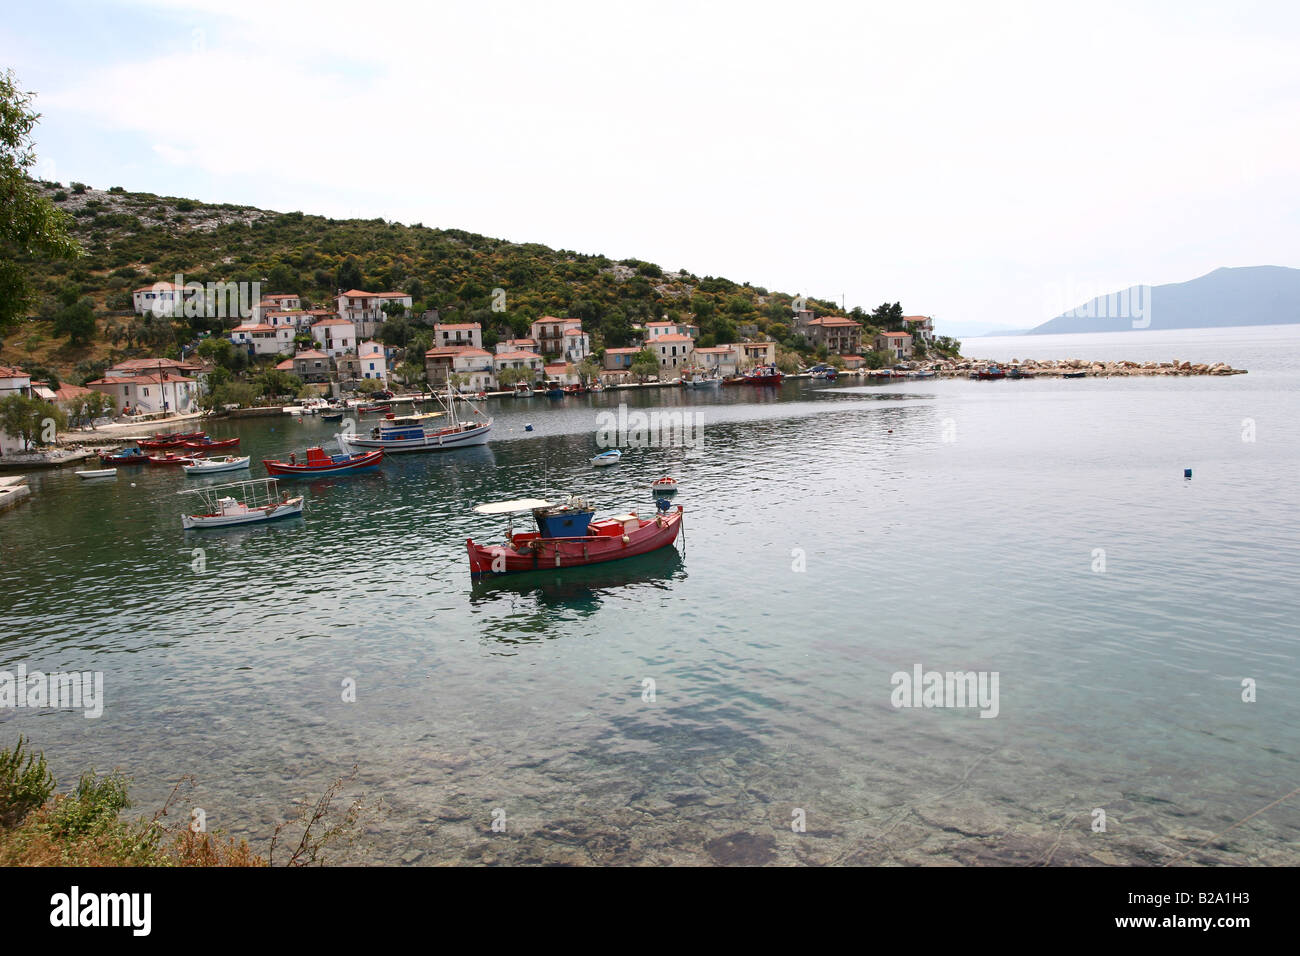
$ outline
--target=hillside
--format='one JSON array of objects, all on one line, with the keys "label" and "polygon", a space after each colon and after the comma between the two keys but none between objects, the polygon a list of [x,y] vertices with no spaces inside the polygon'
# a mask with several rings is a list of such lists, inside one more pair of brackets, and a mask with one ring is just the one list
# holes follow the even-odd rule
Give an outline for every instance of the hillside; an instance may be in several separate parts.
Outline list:
[{"label": "hillside", "polygon": [[1171,329],[1283,324],[1300,322],[1300,269],[1275,266],[1221,268],[1190,281],[1150,287],[1148,309],[1147,294],[1134,287],[1112,296],[1096,298],[1023,334],[1040,334],[1127,331],[1137,328]]},{"label": "hillside", "polygon": [[[42,192],[71,217],[86,256],[73,262],[25,261],[24,265],[44,299],[36,317],[8,335],[0,360],[45,367],[75,381],[108,361],[143,354],[168,354],[203,331],[220,332],[221,321],[197,319],[170,328],[130,315],[131,290],[182,274],[186,281],[260,281],[263,294],[291,292],[327,308],[339,288],[409,292],[417,313],[436,308],[443,322],[482,321],[487,342],[524,333],[535,318],[550,314],[583,318],[596,347],[626,345],[633,325],[663,317],[678,319],[693,315],[701,330],[700,345],[731,341],[757,329],[793,349],[803,344],[789,335],[793,295],[632,259],[614,261],[604,256],[496,239],[457,230],[375,220],[341,220],[170,197],[41,182]],[[86,346],[73,347],[52,334],[47,322],[59,309],[61,295],[65,304],[78,296],[91,298],[97,313],[97,335]],[[807,303],[819,314],[845,315],[835,303],[810,298]],[[493,289],[505,289],[506,312],[492,312]],[[870,316],[855,308],[850,314],[870,325]]]}]

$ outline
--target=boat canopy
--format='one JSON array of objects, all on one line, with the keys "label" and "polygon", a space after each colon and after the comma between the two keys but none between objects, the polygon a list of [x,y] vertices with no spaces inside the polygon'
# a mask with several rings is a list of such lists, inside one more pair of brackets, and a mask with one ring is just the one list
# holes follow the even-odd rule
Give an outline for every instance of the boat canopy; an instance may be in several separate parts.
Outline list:
[{"label": "boat canopy", "polygon": [[509,501],[486,503],[475,507],[473,511],[478,514],[491,515],[526,512],[541,508],[548,508],[554,505],[550,502],[539,499],[520,499]]}]

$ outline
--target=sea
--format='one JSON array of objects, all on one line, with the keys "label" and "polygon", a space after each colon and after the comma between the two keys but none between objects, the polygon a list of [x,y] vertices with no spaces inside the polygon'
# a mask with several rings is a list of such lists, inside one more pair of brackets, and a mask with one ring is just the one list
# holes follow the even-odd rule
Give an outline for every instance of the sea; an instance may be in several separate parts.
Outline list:
[{"label": "sea", "polygon": [[[1300,864],[1300,537],[1297,533],[1300,469],[1300,326],[970,339],[963,350],[974,357],[1226,361],[1248,375],[1009,381],[788,381],[779,388],[641,389],[573,397],[487,400],[494,438],[486,447],[389,460],[376,475],[301,481],[302,519],[209,532],[182,531],[183,490],[220,479],[191,479],[172,469],[121,469],[112,481],[78,481],[71,467],[29,474],[33,498],[0,517],[0,674],[89,672],[103,677],[98,710],[8,705],[0,710],[0,747],[24,737],[45,755],[63,791],[89,770],[129,775],[134,815],[149,817],[172,797],[168,819],[247,840],[258,853],[329,791],[357,823],[323,850],[327,862],[402,865],[494,864],[1261,865]],[[507,519],[473,512],[484,501],[581,494],[603,514],[655,511],[651,480],[678,478],[685,531],[673,548],[621,562],[472,582],[465,540],[501,541]],[[254,463],[330,442],[339,425],[290,417],[211,422],[213,438],[238,437]],[[591,467],[618,414],[692,426],[636,435],[615,468]]]}]

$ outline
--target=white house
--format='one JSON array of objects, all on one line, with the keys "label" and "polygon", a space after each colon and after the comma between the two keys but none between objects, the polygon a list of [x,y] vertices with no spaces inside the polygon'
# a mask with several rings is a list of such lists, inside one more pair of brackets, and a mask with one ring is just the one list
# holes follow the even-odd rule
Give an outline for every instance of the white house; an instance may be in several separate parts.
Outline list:
[{"label": "white house", "polygon": [[646,322],[645,331],[645,344],[652,345],[654,340],[663,335],[687,335],[693,339],[699,336],[699,327],[685,323],[676,323],[667,321]]},{"label": "white house", "polygon": [[434,324],[433,329],[434,340],[433,346],[437,348],[447,348],[464,347],[476,349],[483,349],[481,323],[453,323],[451,324]]},{"label": "white house", "polygon": [[580,319],[572,318],[558,318],[550,316],[545,316],[532,323],[530,337],[537,342],[538,351],[545,356],[565,356],[570,348],[570,337],[565,334],[574,329],[581,335],[582,323]]},{"label": "white house", "polygon": [[[161,282],[134,290],[132,294],[132,302],[135,313],[139,315],[180,315],[187,297],[184,286],[168,282]],[[200,294],[198,290],[191,290],[189,297]]]},{"label": "white house", "polygon": [[466,347],[459,349],[453,358],[452,371],[466,377],[466,383],[461,387],[468,391],[481,391],[495,388],[495,370],[492,353],[479,349]]},{"label": "white house", "polygon": [[354,289],[339,293],[337,300],[337,313],[340,317],[353,323],[361,336],[367,338],[372,337],[387,318],[384,306],[395,303],[402,307],[404,316],[410,317],[413,298],[409,294],[398,292],[372,293]]},{"label": "white house", "polygon": [[721,346],[695,348],[691,354],[696,365],[706,369],[715,369],[720,375],[725,376],[738,374],[739,354],[737,347],[732,345]]},{"label": "white house", "polygon": [[387,359],[383,346],[373,341],[369,341],[359,344],[357,357],[362,379],[375,379],[387,386]]},{"label": "white house", "polygon": [[[32,389],[30,376],[19,369],[6,366],[0,366],[0,400],[13,395],[30,396]],[[21,438],[9,436],[0,429],[0,455],[24,450]]]},{"label": "white house", "polygon": [[646,343],[658,355],[661,370],[678,369],[692,364],[686,359],[693,352],[694,341],[691,336],[678,333],[667,333],[655,337]]},{"label": "white house", "polygon": [[297,329],[290,325],[278,327],[267,324],[252,324],[244,323],[231,330],[231,340],[236,346],[247,350],[250,356],[265,355],[291,355],[294,351],[294,337]]},{"label": "white house", "polygon": [[932,344],[936,338],[932,318],[927,316],[904,316],[903,320],[908,326],[915,339],[919,339]]},{"label": "white house", "polygon": [[563,350],[561,355],[567,362],[578,363],[590,353],[590,343],[589,336],[579,327],[566,328],[563,335]]},{"label": "white house", "polygon": [[153,414],[165,412],[171,414],[188,414],[198,411],[199,386],[196,379],[164,371],[160,374],[117,375],[88,382],[87,387],[114,397],[117,407],[124,414]]},{"label": "white house", "polygon": [[522,338],[520,339],[511,339],[500,341],[496,344],[495,349],[498,353],[521,351],[538,352],[538,344],[534,339],[528,338]]},{"label": "white house", "polygon": [[496,373],[507,368],[527,369],[534,373],[534,379],[537,373],[542,372],[544,368],[544,360],[537,353],[525,350],[503,352],[499,351],[492,357]]},{"label": "white house", "polygon": [[338,359],[341,355],[356,348],[358,337],[357,327],[354,322],[346,318],[339,316],[319,320],[311,326],[311,333],[323,350],[332,358]]}]

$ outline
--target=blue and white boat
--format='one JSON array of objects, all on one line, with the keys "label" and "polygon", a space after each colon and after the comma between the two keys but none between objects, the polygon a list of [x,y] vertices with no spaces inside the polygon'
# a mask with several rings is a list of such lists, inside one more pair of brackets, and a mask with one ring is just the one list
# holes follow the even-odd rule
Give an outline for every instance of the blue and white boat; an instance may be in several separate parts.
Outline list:
[{"label": "blue and white boat", "polygon": [[[449,383],[445,397],[436,395],[445,411],[391,418],[372,428],[366,437],[354,432],[338,433],[335,438],[344,454],[355,454],[382,448],[388,454],[448,451],[487,443],[493,420],[471,401],[461,398],[474,411],[468,420],[461,420],[457,408],[456,397]],[[445,416],[447,420],[439,423],[431,420]]]},{"label": "blue and white boat", "polygon": [[618,463],[621,459],[622,454],[621,450],[615,449],[599,454],[591,459],[591,464],[596,467],[607,467]]}]

